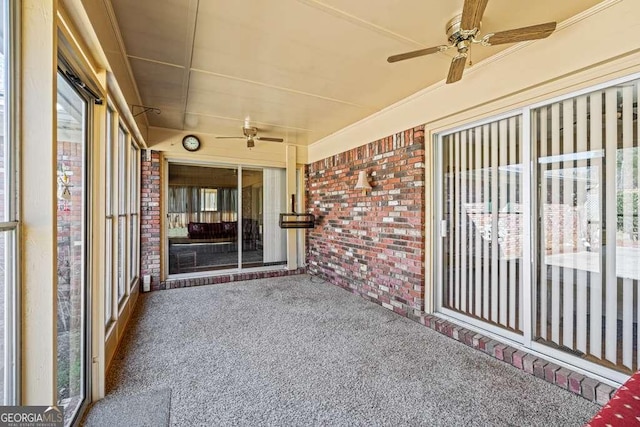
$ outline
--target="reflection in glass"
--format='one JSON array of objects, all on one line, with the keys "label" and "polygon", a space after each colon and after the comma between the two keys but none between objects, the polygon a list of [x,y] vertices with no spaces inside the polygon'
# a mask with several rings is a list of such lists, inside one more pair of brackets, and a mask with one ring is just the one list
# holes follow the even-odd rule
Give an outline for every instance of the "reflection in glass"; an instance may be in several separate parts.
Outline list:
[{"label": "reflection in glass", "polygon": [[65,79],[58,75],[57,118],[57,173],[58,177],[57,242],[57,286],[58,290],[57,313],[57,347],[58,351],[57,380],[57,403],[65,408],[65,417],[68,424],[84,400],[85,368],[85,272],[84,267],[86,263],[85,244],[85,133],[86,101],[79,96]]},{"label": "reflection in glass", "polygon": [[238,268],[238,174],[236,168],[222,168],[169,164],[169,182],[167,231],[169,242],[169,274],[195,273],[205,271]]},{"label": "reflection in glass", "polygon": [[238,169],[230,167],[211,167],[173,164],[169,163],[168,215],[167,228],[169,255],[169,274],[183,274],[222,270],[280,265],[286,263],[286,232],[278,227],[279,214],[286,211],[285,188],[285,170],[276,168],[243,168],[239,178]]},{"label": "reflection in glass", "polygon": [[637,324],[638,312],[638,281],[640,277],[640,246],[638,241],[639,171],[638,165],[637,112],[638,83],[632,82],[544,106],[532,111],[532,138],[538,154],[538,252],[534,338],[545,345],[567,351],[574,355],[629,373],[638,369],[638,344],[640,337]]},{"label": "reflection in glass", "polygon": [[522,169],[521,116],[516,116],[444,136],[442,140],[443,164],[443,198],[442,203],[447,232],[443,240],[443,307],[518,333],[522,332],[523,277],[522,272],[523,240]]},{"label": "reflection in glass", "polygon": [[117,246],[118,250],[117,269],[117,300],[119,304],[126,295],[125,291],[127,286],[127,267],[129,258],[127,252],[127,229],[126,225],[127,207],[127,153],[128,149],[127,144],[127,134],[122,126],[118,126],[118,162],[117,167],[118,179],[118,241]]}]

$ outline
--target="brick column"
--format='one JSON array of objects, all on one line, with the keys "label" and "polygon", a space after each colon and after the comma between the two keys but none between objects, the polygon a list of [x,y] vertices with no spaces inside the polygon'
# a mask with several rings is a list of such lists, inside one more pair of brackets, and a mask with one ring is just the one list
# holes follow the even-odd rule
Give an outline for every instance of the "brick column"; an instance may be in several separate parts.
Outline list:
[{"label": "brick column", "polygon": [[140,230],[141,272],[142,276],[150,275],[152,279],[151,284],[151,289],[154,290],[160,289],[160,277],[161,221],[160,199],[161,189],[161,179],[160,181],[161,167],[160,156],[159,152],[151,151],[151,160],[147,160],[147,157],[143,153],[141,165],[141,221]]}]

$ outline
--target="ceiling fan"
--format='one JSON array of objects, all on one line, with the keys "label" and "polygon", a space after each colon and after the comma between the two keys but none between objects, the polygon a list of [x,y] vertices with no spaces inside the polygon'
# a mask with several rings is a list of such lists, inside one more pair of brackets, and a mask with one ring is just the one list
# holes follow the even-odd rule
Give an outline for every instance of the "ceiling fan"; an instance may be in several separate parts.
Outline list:
[{"label": "ceiling fan", "polygon": [[450,44],[432,47],[391,56],[386,60],[391,63],[444,51],[456,47],[458,54],[452,59],[446,82],[447,84],[456,82],[462,78],[466,61],[471,44],[478,44],[489,46],[546,38],[556,29],[556,22],[551,22],[488,34],[478,38],[482,16],[489,0],[465,0],[462,13],[451,19],[446,25],[446,33]]},{"label": "ceiling fan", "polygon": [[258,130],[255,126],[251,126],[249,119],[246,119],[242,128],[243,136],[219,136],[215,138],[220,139],[245,139],[247,143],[247,148],[251,148],[255,147],[255,140],[262,141],[281,142],[285,141],[281,138],[267,137],[262,137],[257,135]]}]

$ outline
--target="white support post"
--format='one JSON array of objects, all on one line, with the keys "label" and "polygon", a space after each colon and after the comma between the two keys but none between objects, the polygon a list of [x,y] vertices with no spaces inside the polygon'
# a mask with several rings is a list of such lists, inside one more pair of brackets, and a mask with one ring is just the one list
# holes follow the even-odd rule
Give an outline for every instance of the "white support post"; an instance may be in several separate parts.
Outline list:
[{"label": "white support post", "polygon": [[20,249],[22,253],[22,305],[23,309],[21,345],[22,393],[20,405],[55,405],[57,401],[56,376],[57,354],[57,240],[56,160],[57,148],[57,116],[56,112],[57,92],[57,52],[56,21],[57,1],[22,0],[22,35],[21,44],[22,70],[21,129],[22,133],[21,150],[21,194],[37,195],[37,197],[23,197],[21,209],[22,221],[22,240]]},{"label": "white support post", "polygon": [[[296,177],[297,157],[296,146],[292,145],[288,145],[286,148],[286,185],[287,209],[290,209],[291,205],[291,196],[296,194]],[[297,269],[297,234],[298,230],[294,229],[287,229],[287,270],[293,270]]]}]

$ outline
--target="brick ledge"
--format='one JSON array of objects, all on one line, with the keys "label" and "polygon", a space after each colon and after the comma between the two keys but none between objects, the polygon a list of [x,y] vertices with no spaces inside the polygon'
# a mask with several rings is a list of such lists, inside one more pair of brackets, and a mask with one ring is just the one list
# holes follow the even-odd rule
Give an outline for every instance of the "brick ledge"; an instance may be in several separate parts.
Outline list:
[{"label": "brick ledge", "polygon": [[306,273],[306,267],[301,267],[294,270],[287,270],[281,269],[250,272],[243,272],[224,275],[220,275],[166,280],[152,287],[151,291],[206,285],[227,283],[232,282],[265,278],[278,277],[303,274]]},{"label": "brick ledge", "polygon": [[578,373],[550,362],[538,356],[517,349],[434,315],[427,314],[420,317],[420,323],[434,330],[466,345],[507,363],[530,374],[547,381],[591,401],[603,406],[611,399],[616,389],[597,380]]}]

